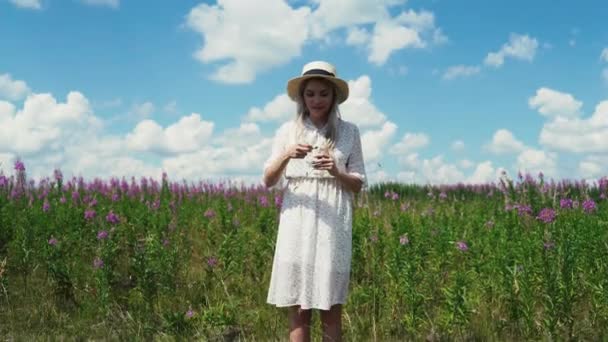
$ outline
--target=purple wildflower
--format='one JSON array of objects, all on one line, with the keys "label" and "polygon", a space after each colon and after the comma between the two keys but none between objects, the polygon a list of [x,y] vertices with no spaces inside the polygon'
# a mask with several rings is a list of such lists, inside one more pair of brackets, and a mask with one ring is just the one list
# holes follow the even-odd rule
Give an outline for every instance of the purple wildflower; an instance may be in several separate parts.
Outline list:
[{"label": "purple wildflower", "polygon": [[98,232],[97,237],[98,240],[102,240],[107,238],[108,236],[108,232],[104,230],[102,230]]},{"label": "purple wildflower", "polygon": [[96,211],[92,209],[87,209],[84,214],[84,216],[85,220],[89,220],[93,219],[96,215]]},{"label": "purple wildflower", "polygon": [[58,242],[58,240],[52,236],[51,237],[48,241],[48,244],[52,246],[56,246]]},{"label": "purple wildflower", "polygon": [[268,198],[265,196],[259,196],[258,200],[259,204],[263,207],[268,207]]},{"label": "purple wildflower", "polygon": [[566,198],[562,198],[564,199],[560,199],[560,208],[565,209],[569,209],[573,208],[573,203],[572,199]]},{"label": "purple wildflower", "polygon": [[392,196],[392,200],[395,201],[399,199],[399,195],[397,193],[393,193]]},{"label": "purple wildflower", "polygon": [[65,204],[67,201],[68,200],[64,197],[66,196],[62,196],[60,199],[60,203]]},{"label": "purple wildflower", "polygon": [[14,164],[14,169],[18,172],[25,172],[25,166],[23,162],[19,160],[16,160]]},{"label": "purple wildflower", "polygon": [[215,217],[216,213],[215,212],[213,209],[210,208],[206,210],[204,214],[204,217],[209,218],[209,219]]},{"label": "purple wildflower", "polygon": [[469,248],[465,241],[459,241],[457,242],[456,243],[456,247],[461,251],[467,251]]},{"label": "purple wildflower", "polygon": [[50,205],[47,199],[45,199],[43,205],[42,209],[44,212],[48,212],[50,209]]},{"label": "purple wildflower", "polygon": [[532,209],[530,206],[521,204],[517,204],[516,207],[518,211],[518,214],[519,216],[530,215],[532,214]]},{"label": "purple wildflower", "polygon": [[207,260],[207,265],[212,268],[215,268],[213,267],[217,266],[218,261],[216,257],[209,257]]},{"label": "purple wildflower", "polygon": [[103,268],[104,267],[104,263],[102,259],[98,257],[96,257],[93,262],[93,267],[97,269]]},{"label": "purple wildflower", "polygon": [[539,213],[537,217],[537,218],[545,223],[550,223],[554,221],[556,216],[556,211],[550,208],[543,208]]},{"label": "purple wildflower", "polygon": [[195,314],[195,313],[190,307],[187,312],[185,314],[186,318],[192,318]]},{"label": "purple wildflower", "polygon": [[61,181],[63,178],[62,172],[58,169],[55,169],[54,172],[54,177],[56,181]]},{"label": "purple wildflower", "polygon": [[77,202],[80,196],[79,192],[77,191],[73,191],[72,194],[72,200],[75,204]]},{"label": "purple wildflower", "polygon": [[583,202],[582,206],[584,210],[587,214],[589,214],[593,212],[597,209],[597,205],[596,204],[592,199],[588,199]]},{"label": "purple wildflower", "polygon": [[442,200],[444,200],[448,198],[448,195],[443,191],[439,194],[439,198]]},{"label": "purple wildflower", "polygon": [[282,197],[280,195],[276,195],[275,198],[275,205],[278,209],[279,208],[282,206]]},{"label": "purple wildflower", "polygon": [[118,224],[120,221],[118,216],[111,210],[107,215],[106,217],[106,221],[112,224]]},{"label": "purple wildflower", "polygon": [[408,237],[407,234],[405,234],[400,237],[399,241],[401,245],[408,245],[409,243],[410,242]]}]

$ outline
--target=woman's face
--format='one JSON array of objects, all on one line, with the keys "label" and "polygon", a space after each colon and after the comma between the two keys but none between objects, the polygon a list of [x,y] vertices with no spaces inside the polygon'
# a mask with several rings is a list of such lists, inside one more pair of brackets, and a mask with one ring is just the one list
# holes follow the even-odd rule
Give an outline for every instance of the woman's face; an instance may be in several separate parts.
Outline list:
[{"label": "woman's face", "polygon": [[328,114],[333,104],[333,89],[330,83],[317,79],[310,79],[307,83],[304,89],[303,96],[305,106],[308,110],[312,118],[325,118]]}]

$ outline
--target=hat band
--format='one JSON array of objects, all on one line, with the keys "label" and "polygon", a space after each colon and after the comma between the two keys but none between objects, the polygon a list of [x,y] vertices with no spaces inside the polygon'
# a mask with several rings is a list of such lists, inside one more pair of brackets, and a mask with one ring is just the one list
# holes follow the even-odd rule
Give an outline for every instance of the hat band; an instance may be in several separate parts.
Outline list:
[{"label": "hat band", "polygon": [[335,74],[322,69],[312,69],[307,71],[302,75],[323,75],[335,77]]}]

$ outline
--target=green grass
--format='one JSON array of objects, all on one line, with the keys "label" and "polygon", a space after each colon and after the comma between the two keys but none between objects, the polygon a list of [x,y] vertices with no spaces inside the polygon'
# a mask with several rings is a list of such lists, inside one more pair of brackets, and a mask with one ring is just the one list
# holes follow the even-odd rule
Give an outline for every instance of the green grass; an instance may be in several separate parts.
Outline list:
[{"label": "green grass", "polygon": [[[134,196],[118,184],[87,190],[79,188],[77,201],[72,200],[75,182],[68,184],[43,184],[28,190],[24,196],[12,200],[9,192],[18,185],[0,187],[0,335],[10,340],[160,340],[249,341],[286,340],[288,325],[286,311],[266,304],[278,218],[275,195],[262,189],[241,189],[225,193],[215,185],[136,184],[140,189]],[[343,327],[345,340],[401,341],[406,340],[605,340],[608,334],[608,203],[599,197],[602,189],[572,184],[542,192],[542,183],[522,182],[504,187],[505,195],[494,185],[437,187],[390,184],[377,185],[357,197],[353,231],[353,254],[350,293],[343,310]],[[544,223],[536,217],[542,208],[555,208],[557,215],[554,222]],[[560,209],[560,198],[579,200],[579,208]],[[598,207],[588,214],[582,209],[582,202],[593,198]],[[313,339],[321,340],[319,317],[314,313]],[[504,209],[517,204],[528,205],[532,214],[519,214],[517,209]],[[112,225],[106,218],[111,210],[121,222]],[[96,210],[95,219],[85,219],[85,210]],[[108,238],[98,239],[98,231],[108,231]],[[97,257],[105,263],[101,268],[93,266]],[[458,241],[467,244],[467,251],[459,250]],[[264,206],[259,196],[266,196],[270,205]],[[51,238],[58,240],[56,245],[48,244]],[[44,200],[51,208],[43,211]]]}]

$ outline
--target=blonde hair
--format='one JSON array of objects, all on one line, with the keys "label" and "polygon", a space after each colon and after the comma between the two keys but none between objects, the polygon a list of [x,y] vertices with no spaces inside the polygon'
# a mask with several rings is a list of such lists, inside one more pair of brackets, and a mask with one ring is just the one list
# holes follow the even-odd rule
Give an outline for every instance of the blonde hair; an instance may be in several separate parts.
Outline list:
[{"label": "blonde hair", "polygon": [[329,86],[333,94],[332,105],[330,109],[325,134],[326,142],[325,147],[329,150],[334,150],[338,136],[338,127],[341,116],[339,110],[337,100],[337,89],[333,82],[320,78],[311,78],[302,82],[298,93],[297,104],[296,133],[297,141],[299,141],[304,130],[304,120],[309,116],[309,112],[304,103],[304,90],[309,81],[313,79],[322,81],[324,83]]}]

